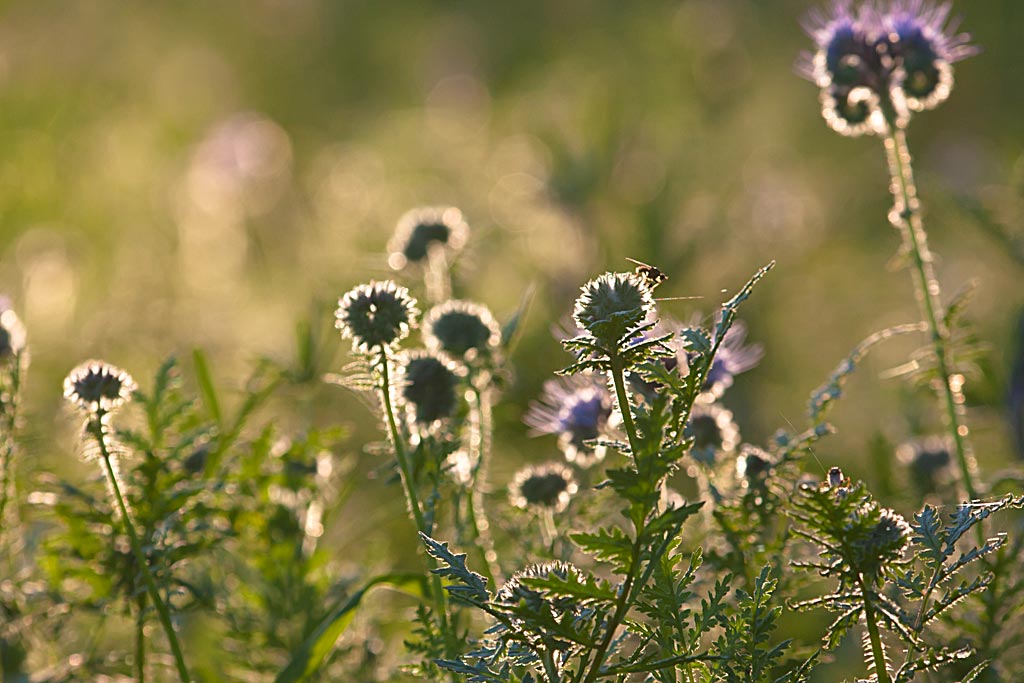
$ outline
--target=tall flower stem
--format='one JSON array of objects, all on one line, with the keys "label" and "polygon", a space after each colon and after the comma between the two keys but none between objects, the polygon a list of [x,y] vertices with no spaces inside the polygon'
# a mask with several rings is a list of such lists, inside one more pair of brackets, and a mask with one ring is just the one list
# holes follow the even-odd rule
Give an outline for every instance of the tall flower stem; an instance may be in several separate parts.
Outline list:
[{"label": "tall flower stem", "polygon": [[6,405],[3,406],[2,417],[0,421],[0,529],[5,529],[9,527],[6,516],[8,504],[12,498],[16,498],[15,486],[14,473],[14,459],[16,447],[14,436],[17,420],[17,411],[20,394],[20,379],[22,363],[22,359],[19,353],[11,362],[8,386],[4,387],[7,394]]},{"label": "tall flower stem", "polygon": [[[584,683],[592,683],[597,680],[607,652],[620,625],[626,616],[629,609],[631,595],[641,567],[641,541],[646,522],[641,521],[632,544],[629,568],[616,600],[615,610],[606,625],[606,632],[594,655],[587,674],[583,679]],[[629,399],[625,384],[623,364],[617,353],[613,351],[610,355],[611,367],[610,372],[615,390],[617,402],[623,421],[623,425],[634,458],[639,451],[640,441],[631,412]]]},{"label": "tall flower stem", "polygon": [[953,373],[953,363],[949,346],[951,332],[939,314],[941,307],[941,290],[933,269],[933,258],[927,243],[927,235],[923,224],[905,131],[896,124],[895,115],[889,117],[888,133],[885,139],[885,148],[889,165],[894,206],[889,219],[900,231],[904,248],[912,260],[911,269],[918,302],[929,329],[930,339],[939,375],[938,393],[953,443],[964,491],[971,501],[979,497],[975,482],[976,464],[967,438],[968,428],[964,422],[964,397],[962,391],[962,377]]},{"label": "tall flower stem", "polygon": [[486,515],[484,496],[488,489],[488,477],[491,443],[493,432],[493,419],[490,393],[475,386],[471,390],[474,412],[471,425],[471,448],[475,457],[469,502],[470,508],[469,512],[476,543],[483,559],[486,576],[493,587],[501,577],[501,570],[497,563],[497,555],[489,521]]},{"label": "tall flower stem", "polygon": [[[410,461],[405,448],[405,441],[399,430],[392,399],[389,368],[390,362],[385,348],[381,347],[378,365],[380,375],[380,384],[379,389],[384,410],[389,434],[399,467],[400,476],[408,507],[418,530],[421,534],[431,535],[433,529],[427,524],[416,489]],[[437,567],[434,559],[428,554],[427,559],[430,576],[430,588],[431,598],[443,632],[446,637],[446,646],[450,651],[454,647],[455,639],[449,621],[447,603],[440,578],[432,571]]]},{"label": "tall flower stem", "polygon": [[891,679],[889,675],[886,657],[871,599],[863,577],[860,577],[860,586],[864,602],[864,613],[873,660],[876,679],[878,683],[890,683]]},{"label": "tall flower stem", "polygon": [[151,599],[156,608],[171,649],[178,675],[182,683],[190,683],[190,679],[179,642],[175,633],[168,608],[160,593],[150,569],[133,522],[121,491],[117,473],[114,468],[103,421],[103,413],[101,412],[90,419],[87,430],[96,440],[105,469],[106,474],[124,526],[129,538],[133,553],[138,564]]}]

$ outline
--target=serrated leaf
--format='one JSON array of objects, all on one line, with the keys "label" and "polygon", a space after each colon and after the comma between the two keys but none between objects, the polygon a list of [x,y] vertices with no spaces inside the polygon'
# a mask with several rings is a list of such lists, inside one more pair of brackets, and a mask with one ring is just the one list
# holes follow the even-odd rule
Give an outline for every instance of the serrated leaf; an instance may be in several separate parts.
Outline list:
[{"label": "serrated leaf", "polygon": [[439,562],[440,566],[432,571],[437,575],[454,580],[458,584],[445,587],[452,597],[473,604],[486,603],[491,598],[486,588],[486,578],[468,569],[466,565],[467,555],[454,553],[449,550],[447,543],[439,542],[420,531],[419,535],[429,554]]}]

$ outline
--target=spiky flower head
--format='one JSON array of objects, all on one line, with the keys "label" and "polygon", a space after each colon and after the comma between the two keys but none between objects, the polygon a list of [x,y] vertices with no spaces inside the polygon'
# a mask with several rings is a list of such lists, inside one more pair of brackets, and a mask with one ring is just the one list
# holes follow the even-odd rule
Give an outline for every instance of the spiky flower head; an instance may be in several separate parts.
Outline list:
[{"label": "spiky flower head", "polygon": [[410,264],[424,263],[433,249],[444,248],[454,251],[462,249],[468,238],[469,228],[460,209],[453,207],[436,206],[415,208],[403,215],[398,222],[395,233],[388,245],[389,255],[388,262],[395,270],[399,270]]},{"label": "spiky flower head", "polygon": [[64,397],[83,411],[93,416],[101,416],[114,410],[130,400],[137,386],[130,374],[120,368],[98,360],[88,360],[73,369],[64,381]]},{"label": "spiky flower head", "polygon": [[530,565],[514,573],[497,592],[494,597],[495,602],[512,605],[524,600],[529,604],[542,599],[540,591],[528,587],[523,584],[524,579],[556,577],[562,579],[567,579],[571,577],[582,578],[580,571],[571,563],[560,561],[554,561]]},{"label": "spiky flower head", "polygon": [[424,350],[416,350],[403,355],[400,369],[401,375],[397,383],[401,386],[401,394],[409,411],[411,419],[419,425],[428,426],[439,420],[452,416],[456,408],[458,399],[459,367],[450,361]]},{"label": "spiky flower head", "polygon": [[457,359],[469,361],[493,354],[497,349],[501,340],[500,328],[490,311],[485,306],[473,302],[457,300],[449,300],[432,308],[424,318],[423,329],[424,339],[428,347],[437,352],[443,352]]},{"label": "spiky flower head", "polygon": [[903,516],[888,508],[881,508],[871,536],[871,546],[883,560],[888,559],[894,560],[901,558],[909,543],[911,528]]},{"label": "spiky flower head", "polygon": [[616,273],[608,272],[582,286],[580,296],[576,299],[573,316],[579,328],[590,334],[598,343],[606,348],[614,348],[647,320],[654,310],[654,299],[648,284],[638,273]]},{"label": "spiky flower head", "polygon": [[548,509],[554,512],[564,511],[579,488],[571,470],[562,463],[551,462],[537,466],[528,466],[519,471],[509,487],[510,502],[515,506],[523,509],[534,508]]},{"label": "spiky flower head", "polygon": [[956,33],[956,22],[949,22],[950,3],[935,4],[929,0],[890,0],[876,4],[865,2],[854,10],[851,0],[834,0],[827,11],[814,10],[808,14],[804,27],[815,42],[816,53],[805,58],[801,71],[821,89],[822,114],[831,128],[845,135],[885,134],[890,119],[899,127],[907,125],[911,112],[932,108],[948,98],[953,84],[952,64],[977,52],[966,34]]},{"label": "spiky flower head", "polygon": [[715,403],[709,404],[695,404],[684,431],[685,437],[694,439],[691,452],[694,459],[707,465],[713,464],[719,452],[733,452],[740,443],[740,434],[738,426],[734,421],[732,412]]},{"label": "spiky flower head", "polygon": [[411,297],[407,289],[387,280],[358,285],[339,299],[335,325],[344,338],[352,338],[354,350],[362,353],[393,346],[405,338],[416,323],[418,312],[415,299]]},{"label": "spiky flower head", "polygon": [[588,467],[604,459],[606,447],[591,445],[586,442],[599,438],[607,433],[614,405],[605,381],[589,373],[545,381],[540,399],[531,403],[530,407],[523,419],[534,435],[547,434],[558,434],[558,444],[568,461],[582,467]]},{"label": "spiky flower head", "polygon": [[16,357],[25,350],[27,337],[26,329],[15,312],[11,308],[6,308],[0,303],[0,342],[0,364]]}]

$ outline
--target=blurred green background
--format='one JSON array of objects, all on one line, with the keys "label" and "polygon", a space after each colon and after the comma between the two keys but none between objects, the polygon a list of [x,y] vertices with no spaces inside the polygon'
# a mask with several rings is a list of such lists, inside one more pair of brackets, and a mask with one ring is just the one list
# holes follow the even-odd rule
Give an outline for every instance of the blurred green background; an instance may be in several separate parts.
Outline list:
[{"label": "blurred green background", "polygon": [[[148,2],[34,0],[3,3],[0,29],[0,284],[29,328],[31,348],[26,425],[32,469],[75,473],[74,420],[62,411],[59,384],[69,368],[92,356],[129,369],[144,386],[163,357],[206,348],[224,389],[239,388],[254,358],[294,356],[294,328],[305,319],[323,333],[322,371],[338,371],[348,348],[330,330],[333,300],[357,282],[390,276],[384,247],[401,213],[421,203],[461,206],[474,233],[454,272],[457,294],[484,302],[504,321],[529,287],[536,288],[501,406],[493,481],[499,488],[522,462],[557,457],[553,438],[528,440],[519,418],[546,378],[567,361],[549,327],[569,311],[579,284],[606,269],[628,269],[627,256],[655,264],[671,276],[658,295],[702,300],[663,302],[662,311],[686,320],[695,309],[708,313],[763,263],[779,262],[744,310],[752,339],[766,345],[765,360],[726,395],[747,441],[764,442],[778,427],[803,426],[807,396],[858,341],[879,328],[918,319],[909,276],[889,266],[899,238],[884,219],[890,203],[882,144],[875,138],[845,139],[825,128],[814,86],[795,75],[794,61],[810,44],[798,22],[812,2],[748,0],[459,2],[264,0]],[[979,286],[968,315],[987,346],[968,385],[976,447],[984,469],[1001,468],[1015,457],[1004,405],[1010,368],[1021,352],[1017,326],[1024,300],[1024,261],[1015,241],[1023,213],[1024,5],[1015,0],[956,5],[984,53],[956,66],[957,85],[950,102],[915,119],[909,133],[939,272],[947,297],[974,277]],[[868,453],[879,435],[892,445],[938,427],[931,405],[910,400],[905,384],[879,375],[904,361],[919,340],[892,341],[866,362],[833,418],[841,432],[816,452],[826,467],[838,463],[869,477]],[[399,492],[376,478],[345,503],[353,522],[335,533],[350,541],[372,537],[382,566],[410,545]],[[285,392],[275,419],[297,426],[352,423],[351,453],[380,436],[361,401],[339,387],[312,383],[301,402]],[[374,455],[358,455],[361,473],[381,465]]]}]

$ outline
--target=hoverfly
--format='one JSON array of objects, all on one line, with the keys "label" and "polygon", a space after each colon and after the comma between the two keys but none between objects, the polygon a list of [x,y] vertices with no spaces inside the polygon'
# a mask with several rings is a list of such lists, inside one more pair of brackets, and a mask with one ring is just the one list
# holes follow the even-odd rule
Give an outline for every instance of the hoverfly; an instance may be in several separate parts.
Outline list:
[{"label": "hoverfly", "polygon": [[625,256],[626,260],[636,265],[635,273],[643,279],[648,288],[652,290],[669,278],[668,276],[656,267]]}]

